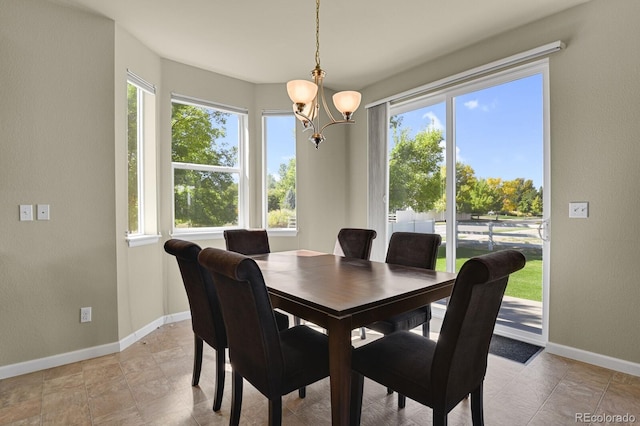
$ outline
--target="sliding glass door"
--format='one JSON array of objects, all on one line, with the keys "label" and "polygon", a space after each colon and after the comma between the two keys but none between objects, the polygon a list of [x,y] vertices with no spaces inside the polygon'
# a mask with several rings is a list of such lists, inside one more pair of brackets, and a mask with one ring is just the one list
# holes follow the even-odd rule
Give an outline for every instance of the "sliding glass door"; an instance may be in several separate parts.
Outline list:
[{"label": "sliding glass door", "polygon": [[388,161],[388,206],[387,239],[395,231],[432,232],[441,234],[443,238],[437,269],[457,272],[464,261],[473,256],[510,248],[521,250],[527,256],[527,266],[510,279],[497,327],[501,334],[536,343],[546,343],[546,313],[544,308],[548,271],[546,260],[548,252],[546,229],[549,208],[547,172],[548,168],[547,71],[546,60],[537,64],[525,66],[414,99],[390,105],[387,157]]}]

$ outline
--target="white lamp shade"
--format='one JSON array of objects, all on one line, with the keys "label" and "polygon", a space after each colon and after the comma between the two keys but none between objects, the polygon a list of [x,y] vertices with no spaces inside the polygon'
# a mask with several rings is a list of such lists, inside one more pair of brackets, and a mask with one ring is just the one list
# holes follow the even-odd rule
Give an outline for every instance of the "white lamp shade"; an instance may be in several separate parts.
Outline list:
[{"label": "white lamp shade", "polygon": [[311,103],[316,96],[318,90],[318,86],[314,83],[310,81],[306,80],[294,80],[287,82],[287,91],[290,98],[294,103],[303,104],[307,104]]},{"label": "white lamp shade", "polygon": [[356,91],[343,91],[337,93],[333,95],[333,101],[336,108],[343,114],[352,113],[356,111],[360,104],[361,100],[361,94]]}]

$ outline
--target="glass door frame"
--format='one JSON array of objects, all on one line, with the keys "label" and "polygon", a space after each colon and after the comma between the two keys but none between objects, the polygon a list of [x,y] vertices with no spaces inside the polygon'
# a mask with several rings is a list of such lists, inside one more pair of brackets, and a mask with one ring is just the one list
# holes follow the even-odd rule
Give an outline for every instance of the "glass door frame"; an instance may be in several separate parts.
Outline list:
[{"label": "glass door frame", "polygon": [[[548,340],[548,321],[550,264],[550,244],[549,239],[551,203],[550,154],[550,98],[548,57],[539,60],[495,73],[424,95],[390,105],[388,117],[412,110],[439,103],[444,101],[446,114],[445,132],[446,198],[446,233],[447,237],[446,252],[447,271],[455,272],[457,238],[456,229],[456,165],[455,98],[464,94],[535,75],[542,75],[543,137],[543,212],[540,233],[542,241],[542,256],[543,260],[542,277],[542,333],[537,334],[498,324],[495,328],[498,334],[539,345],[544,346]],[[443,311],[434,308],[434,318],[442,317]],[[386,182],[389,183],[388,158]],[[388,151],[388,145],[384,149]],[[385,235],[387,241],[389,236]]]}]

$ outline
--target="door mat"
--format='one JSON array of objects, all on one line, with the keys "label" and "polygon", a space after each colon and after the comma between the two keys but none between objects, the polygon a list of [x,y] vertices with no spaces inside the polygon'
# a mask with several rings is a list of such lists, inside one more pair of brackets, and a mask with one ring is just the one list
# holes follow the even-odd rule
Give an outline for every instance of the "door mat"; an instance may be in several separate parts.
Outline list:
[{"label": "door mat", "polygon": [[542,347],[502,336],[494,334],[490,344],[489,353],[499,356],[521,363],[525,364],[542,350]]}]

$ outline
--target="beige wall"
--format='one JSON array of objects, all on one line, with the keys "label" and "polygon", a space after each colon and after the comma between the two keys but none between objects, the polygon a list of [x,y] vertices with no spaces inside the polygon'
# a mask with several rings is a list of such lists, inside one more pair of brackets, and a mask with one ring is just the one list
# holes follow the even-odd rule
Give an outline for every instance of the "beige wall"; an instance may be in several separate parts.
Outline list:
[{"label": "beige wall", "polygon": [[[640,78],[640,56],[638,52],[640,3],[634,0],[594,1],[475,45],[368,87],[363,92],[363,105],[474,67],[560,39],[567,44],[567,49],[555,54],[550,58],[551,122],[551,205],[550,319],[549,340],[553,343],[633,362],[639,363],[640,319],[640,286],[637,279],[640,274],[640,262],[634,259],[640,239],[640,224],[637,219],[640,201],[635,191],[635,182],[640,181],[640,119]],[[367,157],[366,128],[356,127],[350,131],[349,155],[350,201],[349,220],[363,225],[367,219],[367,165],[361,159]],[[590,217],[586,220],[568,219],[569,201],[589,201]]]},{"label": "beige wall", "polygon": [[[117,342],[162,316],[186,311],[188,307],[176,265],[161,249],[171,230],[170,147],[170,92],[174,92],[250,109],[250,226],[260,226],[260,115],[263,110],[290,109],[283,85],[255,85],[160,58],[109,20],[42,0],[0,1],[0,197],[0,232],[0,367]],[[640,289],[634,279],[640,266],[632,257],[640,234],[635,221],[639,204],[629,183],[638,180],[639,136],[639,60],[635,44],[640,34],[634,18],[640,15],[640,3],[632,0],[594,1],[403,73],[364,89],[363,104],[559,39],[567,42],[567,49],[551,57],[552,213],[550,340],[554,343],[638,363],[640,355],[637,349]],[[298,137],[298,236],[272,238],[272,250],[303,248],[332,251],[337,230],[343,226],[366,226],[367,187],[366,113],[358,110],[355,125],[330,127],[319,150],[315,150],[300,131]],[[158,87],[158,194],[160,243],[130,249],[123,238],[126,224],[125,80],[127,67]],[[51,204],[51,221],[18,222],[18,204]],[[567,219],[568,201],[590,201],[590,219],[580,221]],[[79,324],[79,307],[93,306],[93,323]],[[223,247],[222,239],[197,241],[200,245]]]},{"label": "beige wall", "polygon": [[[0,347],[0,366],[101,345],[117,341],[116,238],[114,171],[114,26],[109,21],[48,3],[26,0],[0,2],[0,196]],[[50,204],[50,221],[18,222],[18,204]],[[86,306],[93,307],[93,323],[79,324],[79,308]]]}]

